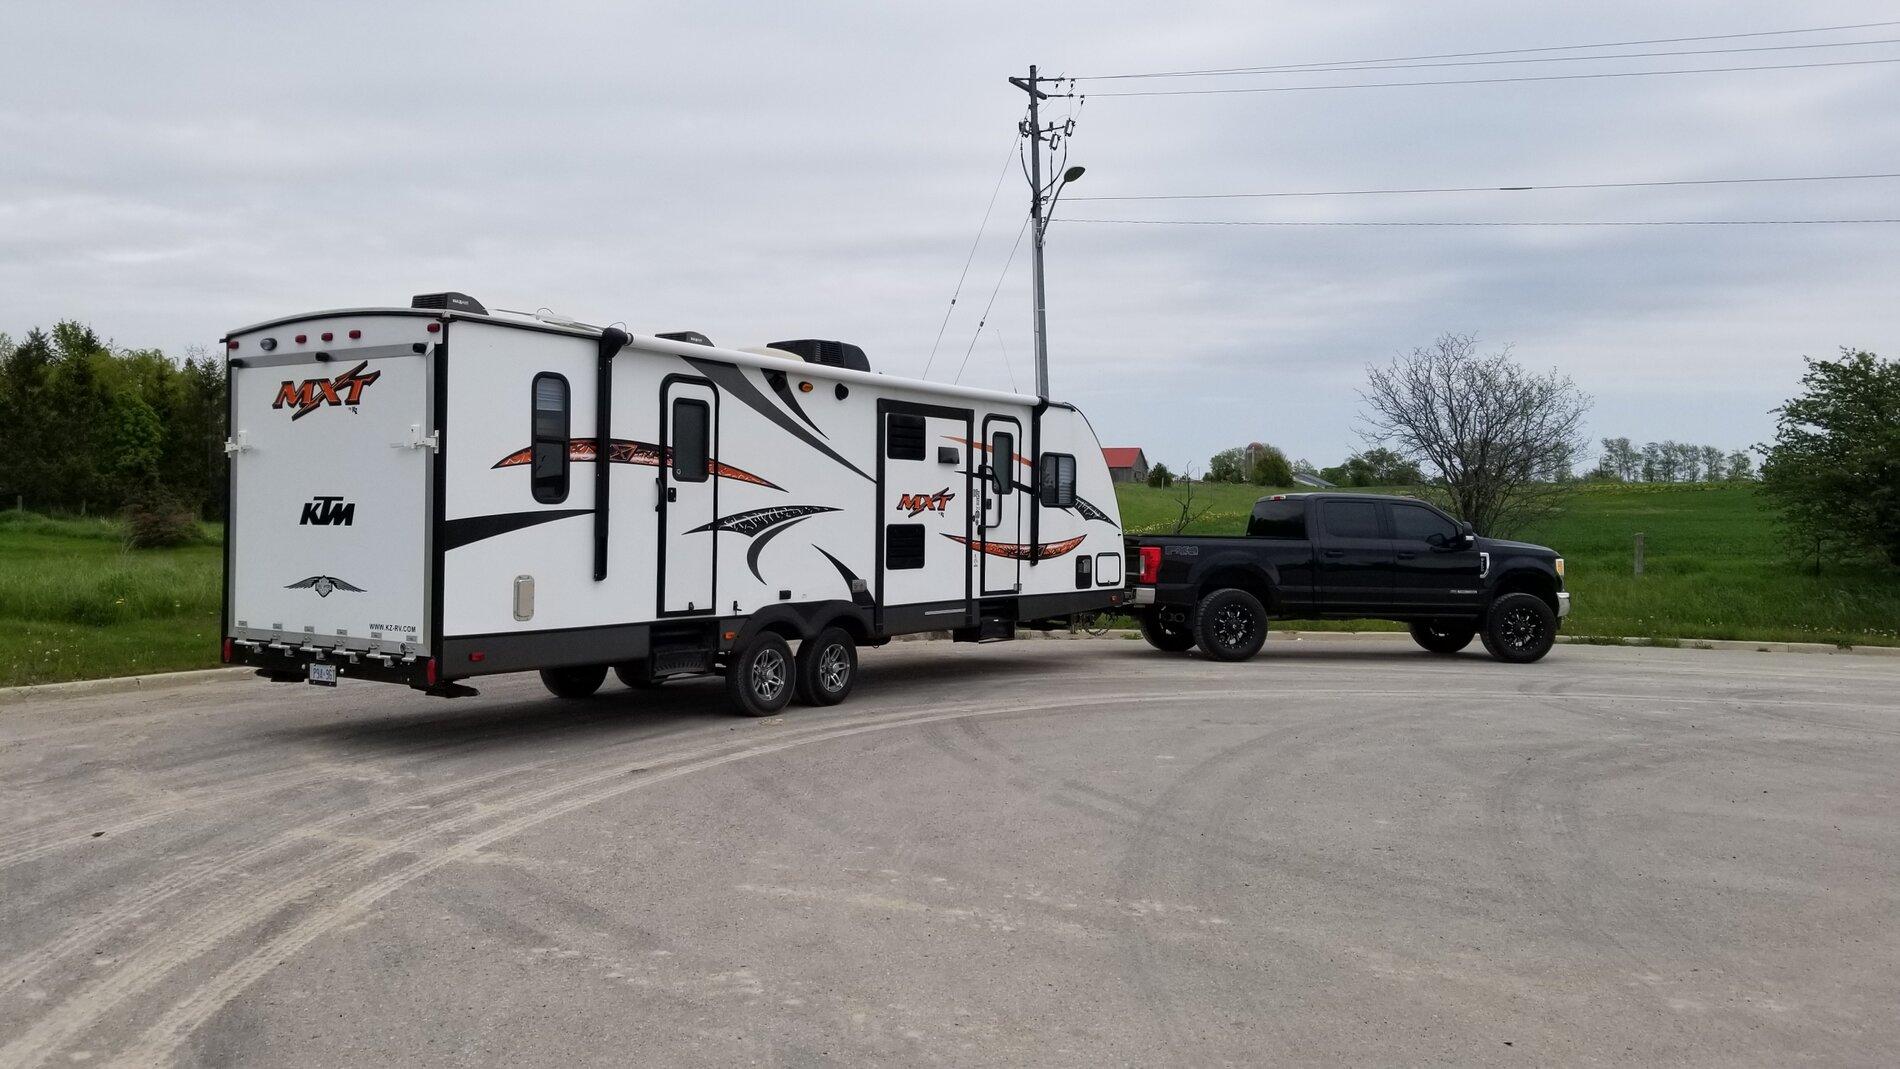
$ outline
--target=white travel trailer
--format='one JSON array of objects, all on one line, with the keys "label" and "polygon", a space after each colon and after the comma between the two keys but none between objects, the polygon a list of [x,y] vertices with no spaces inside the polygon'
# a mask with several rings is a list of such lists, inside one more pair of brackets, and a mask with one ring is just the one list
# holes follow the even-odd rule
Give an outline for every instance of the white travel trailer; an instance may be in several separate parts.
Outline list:
[{"label": "white travel trailer", "polygon": [[228,334],[230,494],[225,566],[224,658],[277,680],[333,684],[340,676],[395,681],[442,695],[474,693],[458,679],[535,669],[564,698],[593,694],[610,668],[630,687],[648,687],[671,675],[721,672],[740,711],[764,716],[796,696],[817,705],[842,701],[856,678],[856,650],[907,632],[945,629],[964,641],[1012,637],[1017,627],[1121,604],[1125,577],[1116,500],[1093,429],[1075,408],[1030,397],[874,374],[856,346],[807,340],[742,351],[718,348],[696,333],[657,336],[487,311],[461,293],[416,297],[413,307],[330,311],[271,320]]}]

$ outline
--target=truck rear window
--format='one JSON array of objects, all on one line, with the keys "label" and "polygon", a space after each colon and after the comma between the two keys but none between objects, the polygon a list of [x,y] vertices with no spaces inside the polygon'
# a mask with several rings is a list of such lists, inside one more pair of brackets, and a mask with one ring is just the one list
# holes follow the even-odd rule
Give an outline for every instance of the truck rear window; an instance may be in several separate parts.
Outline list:
[{"label": "truck rear window", "polygon": [[1252,511],[1246,533],[1252,537],[1297,540],[1306,538],[1305,512],[1305,499],[1268,500],[1258,501]]}]

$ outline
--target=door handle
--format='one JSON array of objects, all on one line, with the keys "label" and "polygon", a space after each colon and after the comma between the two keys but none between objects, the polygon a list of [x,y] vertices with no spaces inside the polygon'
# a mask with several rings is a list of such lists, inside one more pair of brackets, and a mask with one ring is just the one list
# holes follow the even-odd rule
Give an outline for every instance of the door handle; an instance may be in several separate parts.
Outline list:
[{"label": "door handle", "polygon": [[1334,549],[1328,549],[1323,551],[1323,556],[1327,558],[1341,558],[1344,554],[1344,550]]},{"label": "door handle", "polygon": [[1410,560],[1415,559],[1417,555],[1415,552],[1407,551],[1402,551],[1397,553],[1397,558],[1400,560]]}]

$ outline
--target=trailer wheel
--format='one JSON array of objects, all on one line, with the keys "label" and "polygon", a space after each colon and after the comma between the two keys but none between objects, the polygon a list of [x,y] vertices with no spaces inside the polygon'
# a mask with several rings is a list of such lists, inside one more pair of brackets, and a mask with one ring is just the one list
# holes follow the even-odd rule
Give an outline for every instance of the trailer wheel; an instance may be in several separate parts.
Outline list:
[{"label": "trailer wheel", "polygon": [[1195,645],[1196,640],[1187,620],[1185,611],[1173,606],[1164,608],[1157,606],[1142,611],[1138,617],[1140,631],[1144,639],[1153,647],[1164,652],[1175,653],[1185,652]]},{"label": "trailer wheel", "polygon": [[1476,634],[1476,628],[1468,625],[1433,622],[1415,622],[1410,625],[1410,632],[1416,643],[1425,650],[1440,654],[1455,654],[1470,644]]},{"label": "trailer wheel", "polygon": [[565,667],[540,670],[540,676],[545,686],[555,696],[566,699],[583,699],[591,696],[599,689],[605,678],[608,668],[603,665]]},{"label": "trailer wheel", "polygon": [[1494,601],[1487,612],[1482,635],[1484,646],[1495,658],[1508,663],[1530,663],[1540,659],[1548,653],[1555,640],[1557,625],[1555,614],[1547,603],[1533,593],[1507,593]]},{"label": "trailer wheel", "polygon": [[1224,588],[1210,593],[1199,602],[1193,616],[1193,634],[1202,652],[1212,659],[1231,662],[1249,659],[1258,652],[1267,637],[1268,621],[1266,612],[1260,601],[1247,591],[1236,588]]},{"label": "trailer wheel", "polygon": [[658,689],[664,682],[664,678],[651,678],[646,661],[619,663],[612,668],[617,679],[626,687],[636,690],[649,690]]},{"label": "trailer wheel", "polygon": [[832,627],[825,630],[813,639],[801,643],[796,664],[796,696],[801,703],[816,706],[832,706],[843,702],[854,687],[857,668],[857,657],[855,643],[849,634],[841,628]]},{"label": "trailer wheel", "polygon": [[795,684],[794,660],[789,646],[783,638],[770,632],[760,632],[730,659],[725,675],[727,694],[738,714],[755,717],[769,716],[783,709],[792,697]]}]

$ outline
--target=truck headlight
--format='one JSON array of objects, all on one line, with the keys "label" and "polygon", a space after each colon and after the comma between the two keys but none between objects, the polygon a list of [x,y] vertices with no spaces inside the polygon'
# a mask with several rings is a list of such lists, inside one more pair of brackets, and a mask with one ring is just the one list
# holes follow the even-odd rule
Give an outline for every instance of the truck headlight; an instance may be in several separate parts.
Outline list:
[{"label": "truck headlight", "polygon": [[1559,557],[1554,561],[1554,567],[1556,575],[1561,579],[1565,577],[1565,562],[1563,558]]}]

